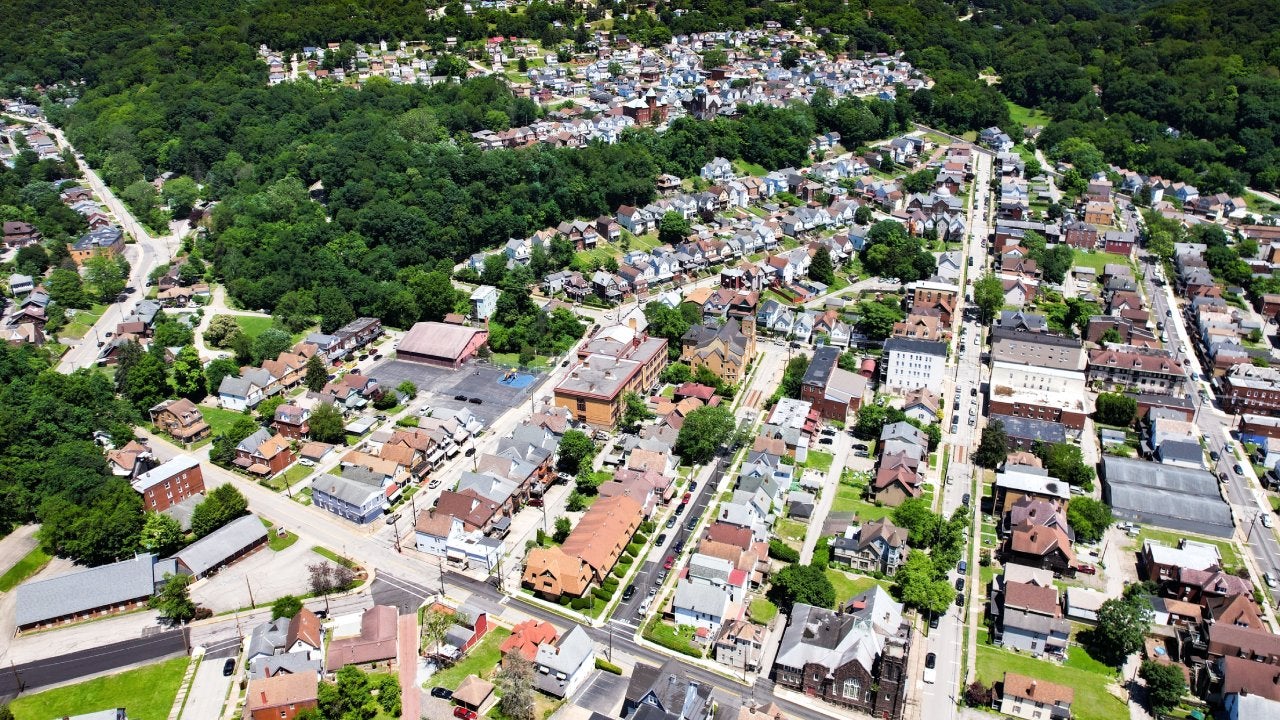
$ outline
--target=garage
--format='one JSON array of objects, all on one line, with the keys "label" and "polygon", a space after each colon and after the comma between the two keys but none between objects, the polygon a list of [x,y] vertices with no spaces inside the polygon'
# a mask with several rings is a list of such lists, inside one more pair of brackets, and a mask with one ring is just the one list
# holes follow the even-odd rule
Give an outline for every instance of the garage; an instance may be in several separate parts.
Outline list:
[{"label": "garage", "polygon": [[397,347],[397,358],[456,370],[485,344],[488,338],[488,330],[438,322],[418,322],[407,332]]}]

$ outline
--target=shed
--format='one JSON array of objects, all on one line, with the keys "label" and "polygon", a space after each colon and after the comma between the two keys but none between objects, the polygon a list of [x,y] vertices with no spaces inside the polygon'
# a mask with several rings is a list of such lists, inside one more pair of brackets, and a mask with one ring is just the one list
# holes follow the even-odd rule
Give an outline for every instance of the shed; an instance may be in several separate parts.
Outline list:
[{"label": "shed", "polygon": [[454,692],[452,699],[462,706],[477,712],[489,702],[494,690],[494,685],[473,674],[466,677]]}]

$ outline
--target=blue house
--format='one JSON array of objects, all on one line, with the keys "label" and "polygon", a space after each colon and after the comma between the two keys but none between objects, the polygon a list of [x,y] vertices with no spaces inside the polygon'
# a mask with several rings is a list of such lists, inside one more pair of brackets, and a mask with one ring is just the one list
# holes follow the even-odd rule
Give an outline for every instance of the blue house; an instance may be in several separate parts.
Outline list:
[{"label": "blue house", "polygon": [[312,481],[312,500],[315,505],[343,518],[358,524],[368,524],[384,513],[386,507],[386,491],[378,484],[372,484],[355,479],[331,474],[325,474]]}]

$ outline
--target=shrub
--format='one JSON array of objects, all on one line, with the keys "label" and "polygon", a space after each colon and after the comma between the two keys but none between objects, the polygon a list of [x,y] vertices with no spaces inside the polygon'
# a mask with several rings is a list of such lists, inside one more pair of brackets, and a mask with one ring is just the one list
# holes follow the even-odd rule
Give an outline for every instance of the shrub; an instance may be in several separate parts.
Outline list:
[{"label": "shrub", "polygon": [[612,598],[613,593],[610,591],[602,587],[597,587],[592,589],[591,594],[602,601],[607,602]]},{"label": "shrub", "polygon": [[655,522],[651,520],[643,521],[639,528],[639,532],[648,535],[653,533],[657,526]]},{"label": "shrub", "polygon": [[595,601],[593,597],[584,597],[580,598],[575,598],[571,600],[570,605],[571,609],[578,610],[585,610],[593,607]]},{"label": "shrub", "polygon": [[623,566],[627,566],[631,565],[634,561],[632,557],[623,555],[625,556],[620,557],[618,561],[619,565]]},{"label": "shrub", "polygon": [[562,606],[569,606],[574,599],[570,597],[561,595],[558,599],[558,604]]},{"label": "shrub", "polygon": [[769,557],[786,562],[799,562],[800,553],[778,538],[772,538],[769,542],[768,553]]},{"label": "shrub", "polygon": [[607,576],[602,583],[602,587],[603,587],[610,591],[616,590],[620,582],[615,578],[611,576]]},{"label": "shrub", "polygon": [[600,658],[596,658],[595,663],[595,668],[617,675],[621,675],[623,670],[619,666]]},{"label": "shrub", "polygon": [[636,557],[643,549],[642,543],[634,542],[627,545],[625,549],[626,554],[631,557]]},{"label": "shrub", "polygon": [[625,576],[628,567],[620,564],[612,570],[612,575],[618,578],[621,578]]}]

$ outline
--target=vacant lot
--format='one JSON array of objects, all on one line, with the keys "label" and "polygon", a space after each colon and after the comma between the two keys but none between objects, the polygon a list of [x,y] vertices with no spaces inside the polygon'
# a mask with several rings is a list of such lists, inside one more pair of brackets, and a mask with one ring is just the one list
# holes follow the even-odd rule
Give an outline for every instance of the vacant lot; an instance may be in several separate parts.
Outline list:
[{"label": "vacant lot", "polygon": [[188,662],[187,657],[180,657],[121,673],[18,698],[9,706],[17,720],[41,720],[78,715],[110,708],[126,707],[131,720],[167,720]]},{"label": "vacant lot", "polygon": [[482,678],[490,679],[494,673],[501,658],[500,647],[503,640],[511,634],[509,629],[498,627],[490,630],[480,642],[472,648],[462,660],[451,666],[434,674],[426,685],[444,687],[454,691],[468,675],[474,674]]}]

